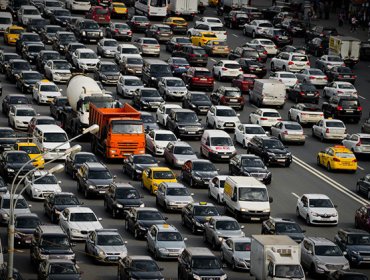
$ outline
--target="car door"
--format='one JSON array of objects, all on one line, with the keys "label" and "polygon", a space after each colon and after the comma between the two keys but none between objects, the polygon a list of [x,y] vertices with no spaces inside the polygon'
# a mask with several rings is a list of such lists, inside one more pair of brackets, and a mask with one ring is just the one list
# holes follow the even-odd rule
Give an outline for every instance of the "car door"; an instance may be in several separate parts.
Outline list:
[{"label": "car door", "polygon": [[86,253],[91,255],[89,256],[92,256],[94,253],[94,245],[95,247],[94,241],[94,237],[95,233],[94,231],[92,232],[88,235],[85,245],[86,245]]},{"label": "car door", "polygon": [[321,135],[322,128],[323,126],[323,121],[321,120],[315,125],[314,125],[312,129],[315,136],[317,136]]},{"label": "car door", "polygon": [[155,227],[152,227],[150,231],[148,231],[147,238],[147,243],[149,251],[153,252],[154,254],[155,250],[155,245],[157,233],[157,231]]},{"label": "car door", "polygon": [[185,208],[184,220],[187,225],[190,226],[192,225],[192,221],[193,215],[194,206],[192,204],[188,204]]},{"label": "car door", "polygon": [[161,206],[162,206],[166,205],[164,203],[166,191],[166,187],[162,184],[161,183],[158,187],[157,194],[156,193],[156,198],[158,202]]},{"label": "car door", "polygon": [[281,122],[277,122],[276,124],[271,127],[271,135],[277,137],[278,137],[280,133],[283,126],[283,123]]},{"label": "car door", "polygon": [[143,172],[143,178],[142,176],[143,186],[148,189],[150,188],[151,181],[150,177],[152,172],[151,169],[145,169]]},{"label": "car door", "polygon": [[212,106],[209,111],[208,121],[209,125],[213,126],[215,124],[216,114],[216,108],[213,106]]},{"label": "car door", "polygon": [[68,223],[69,219],[69,211],[70,210],[66,209],[60,214],[61,216],[59,220],[59,224],[64,230],[64,231],[68,233],[69,231],[69,227]]},{"label": "car door", "polygon": [[235,130],[235,136],[236,142],[242,144],[244,139],[244,127],[241,123]]},{"label": "car door", "polygon": [[301,248],[301,260],[302,266],[306,268],[310,268],[310,267],[312,256],[313,251],[312,250],[312,244],[306,240],[305,239],[302,243]]},{"label": "car door", "polygon": [[213,67],[213,71],[214,75],[218,75],[220,73],[223,63],[222,61],[218,61]]},{"label": "car door", "polygon": [[165,149],[164,154],[165,160],[169,163],[170,163],[174,162],[175,158],[174,160],[174,154],[173,156],[174,150],[174,145],[171,143],[169,143]]},{"label": "car door", "polygon": [[225,245],[225,249],[223,253],[224,253],[224,258],[227,263],[232,263],[233,256],[234,250],[234,244],[232,240],[230,239],[229,239],[224,243]]},{"label": "car door", "polygon": [[298,201],[298,210],[300,215],[305,218],[307,216],[308,210],[308,200],[306,196],[302,196]]},{"label": "car door", "polygon": [[211,181],[210,188],[210,192],[212,197],[217,198],[218,192],[218,181],[219,181],[217,177],[214,177]]},{"label": "car door", "polygon": [[147,134],[146,135],[146,144],[147,148],[149,151],[154,152],[154,143],[155,131],[153,130],[151,131]]}]

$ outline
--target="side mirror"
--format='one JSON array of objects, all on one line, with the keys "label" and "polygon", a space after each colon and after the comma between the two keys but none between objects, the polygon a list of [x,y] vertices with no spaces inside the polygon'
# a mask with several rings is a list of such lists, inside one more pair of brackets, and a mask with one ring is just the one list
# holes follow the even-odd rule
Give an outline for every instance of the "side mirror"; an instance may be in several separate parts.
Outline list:
[{"label": "side mirror", "polygon": [[307,251],[308,254],[312,254],[312,251],[310,250]]},{"label": "side mirror", "polygon": [[98,221],[102,221],[102,218],[98,218]]},{"label": "side mirror", "polygon": [[165,269],[163,268],[159,268],[160,271],[163,271]]},{"label": "side mirror", "polygon": [[242,224],[241,229],[244,229],[246,227],[243,225]]},{"label": "side mirror", "polygon": [[32,205],[30,204],[27,206],[30,208],[32,208]]},{"label": "side mirror", "polygon": [[168,217],[164,217],[164,220],[168,220]]},{"label": "side mirror", "polygon": [[238,118],[240,115],[240,113],[237,113]]},{"label": "side mirror", "polygon": [[186,236],[183,240],[183,241],[187,241],[188,239]]},{"label": "side mirror", "polygon": [[269,203],[272,203],[273,202],[273,198],[271,197],[269,197]]},{"label": "side mirror", "polygon": [[63,181],[58,181],[58,184],[61,184],[62,182]]},{"label": "side mirror", "polygon": [[334,205],[335,208],[338,208],[338,205]]},{"label": "side mirror", "polygon": [[60,92],[63,92],[63,89],[59,89]]},{"label": "side mirror", "polygon": [[113,179],[116,179],[118,177],[115,175],[114,174]]},{"label": "side mirror", "polygon": [[189,194],[192,196],[194,196],[194,193]]}]

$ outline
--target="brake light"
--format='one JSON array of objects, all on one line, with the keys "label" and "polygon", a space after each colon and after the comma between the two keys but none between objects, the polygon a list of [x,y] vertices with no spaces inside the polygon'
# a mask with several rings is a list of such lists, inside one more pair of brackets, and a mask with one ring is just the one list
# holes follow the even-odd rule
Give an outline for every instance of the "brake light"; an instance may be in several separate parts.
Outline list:
[{"label": "brake light", "polygon": [[343,94],[345,92],[341,91],[338,91],[338,94]]},{"label": "brake light", "polygon": [[309,61],[305,64],[309,66],[310,66],[310,62]]},{"label": "brake light", "polygon": [[288,131],[284,131],[283,133],[284,135],[288,135]]},{"label": "brake light", "polygon": [[266,118],[262,117],[262,118],[259,119],[261,120],[268,120],[268,118]]},{"label": "brake light", "polygon": [[330,131],[328,127],[325,132],[328,133],[330,133]]},{"label": "brake light", "polygon": [[175,68],[179,68],[179,66],[177,65],[172,66]]},{"label": "brake light", "polygon": [[301,91],[299,94],[302,96],[306,95],[305,94],[305,92]]},{"label": "brake light", "polygon": [[326,76],[323,78],[326,80],[328,80],[328,77]]},{"label": "brake light", "polygon": [[360,105],[357,109],[357,111],[362,111],[362,107]]},{"label": "brake light", "polygon": [[343,108],[342,106],[337,106],[337,108],[336,109],[340,111],[344,109]]},{"label": "brake light", "polygon": [[343,76],[342,75],[338,75],[338,78],[343,78]]},{"label": "brake light", "polygon": [[115,29],[114,32],[117,33],[119,32],[119,29]]},{"label": "brake light", "polygon": [[201,78],[197,77],[193,77],[192,80],[199,80]]},{"label": "brake light", "polygon": [[362,144],[361,140],[355,145],[357,146],[361,146]]},{"label": "brake light", "polygon": [[315,77],[313,76],[309,76],[309,79],[315,79]]},{"label": "brake light", "polygon": [[283,119],[282,118],[278,118],[277,121],[282,121]]},{"label": "brake light", "polygon": [[191,54],[188,56],[192,57],[196,57],[196,54]]},{"label": "brake light", "polygon": [[228,69],[224,67],[222,67],[221,70],[223,71],[227,71]]},{"label": "brake light", "polygon": [[227,35],[227,32],[224,32],[224,35]]},{"label": "brake light", "polygon": [[333,161],[338,162],[340,162],[340,159],[334,157],[333,160]]},{"label": "brake light", "polygon": [[205,54],[202,56],[207,57],[208,57],[208,54]]},{"label": "brake light", "polygon": [[352,162],[357,162],[357,159],[353,159]]},{"label": "brake light", "polygon": [[144,44],[143,47],[148,47],[148,45]]},{"label": "brake light", "polygon": [[289,60],[288,65],[293,65],[295,63],[291,61],[290,62]]}]

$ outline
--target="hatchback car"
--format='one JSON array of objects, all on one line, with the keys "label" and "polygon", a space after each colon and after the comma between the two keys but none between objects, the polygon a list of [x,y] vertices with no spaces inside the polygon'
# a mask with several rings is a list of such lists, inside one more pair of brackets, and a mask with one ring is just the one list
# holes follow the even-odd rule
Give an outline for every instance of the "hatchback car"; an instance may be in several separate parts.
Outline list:
[{"label": "hatchback car", "polygon": [[197,156],[192,149],[192,148],[187,142],[179,141],[169,142],[165,149],[164,150],[164,155],[165,161],[171,165],[173,167],[177,168],[181,168],[187,160],[197,159]]}]

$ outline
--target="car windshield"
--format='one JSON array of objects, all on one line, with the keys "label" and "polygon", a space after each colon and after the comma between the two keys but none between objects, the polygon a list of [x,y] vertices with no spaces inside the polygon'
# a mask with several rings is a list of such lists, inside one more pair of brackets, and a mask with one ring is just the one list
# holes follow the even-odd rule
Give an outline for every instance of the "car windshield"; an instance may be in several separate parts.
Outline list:
[{"label": "car windshield", "polygon": [[242,166],[249,167],[258,167],[263,168],[265,166],[261,159],[259,158],[243,158],[242,161]]},{"label": "car windshield", "polygon": [[197,258],[192,258],[192,268],[197,269],[207,269],[205,270],[212,269],[220,269],[221,267],[221,265],[218,260],[214,257],[195,257]]},{"label": "car windshield", "polygon": [[16,136],[14,131],[10,130],[0,130],[0,138],[15,138]]},{"label": "car windshield", "polygon": [[193,155],[194,153],[191,147],[189,146],[175,146],[173,153],[175,154],[182,155]]},{"label": "car windshield", "polygon": [[233,146],[233,143],[230,137],[211,137],[211,141],[210,142],[211,146]]},{"label": "car windshield", "polygon": [[58,86],[54,85],[41,85],[40,87],[40,91],[43,92],[59,92],[59,90]]},{"label": "car windshield", "polygon": [[172,171],[154,171],[153,174],[153,179],[174,179],[176,178]]},{"label": "car windshield", "polygon": [[9,34],[20,34],[25,31],[22,29],[18,29],[14,28],[16,29],[11,29],[9,30]]},{"label": "car windshield", "polygon": [[63,263],[57,264],[59,263],[52,263],[50,267],[50,274],[78,274],[78,272],[74,264],[70,263]]},{"label": "car windshield", "polygon": [[95,155],[93,154],[79,154],[81,155],[76,155],[74,159],[74,163],[81,164],[87,162],[98,162],[98,161]]},{"label": "car windshield", "polygon": [[45,235],[42,239],[40,245],[41,248],[69,248],[70,246],[70,244],[67,236],[56,236]]},{"label": "car windshield", "polygon": [[8,103],[11,104],[28,104],[29,102],[29,100],[25,97],[10,97],[10,99]]},{"label": "car windshield", "polygon": [[23,11],[23,15],[39,15],[39,11],[35,8],[36,9],[24,9]]},{"label": "car windshield", "polygon": [[55,196],[54,203],[54,205],[80,205],[80,203],[76,196],[70,195],[57,195],[59,196]]},{"label": "car windshield", "polygon": [[275,274],[274,276],[278,278],[295,279],[300,279],[304,278],[304,273],[301,266],[299,265],[276,265],[275,268]]},{"label": "car windshield", "polygon": [[25,163],[29,161],[30,161],[30,157],[25,153],[10,153],[12,154],[8,154],[8,156],[6,158],[6,162],[9,163]]},{"label": "car windshield", "polygon": [[125,85],[128,86],[143,86],[143,84],[141,80],[137,79],[125,79],[124,82]]},{"label": "car windshield", "polygon": [[44,133],[44,142],[64,142],[68,141],[67,135],[64,133]]},{"label": "car windshield", "polygon": [[177,141],[177,139],[175,135],[174,134],[166,133],[157,133],[155,136],[155,140],[160,141]]},{"label": "car windshield", "polygon": [[330,127],[343,128],[345,127],[343,123],[341,122],[333,122],[329,121],[327,122],[326,123],[326,127]]},{"label": "car windshield", "polygon": [[127,58],[127,64],[132,65],[143,65],[143,59],[139,58]]},{"label": "car windshield", "polygon": [[341,89],[355,89],[355,88],[352,84],[348,83],[349,84],[345,83],[347,84],[338,84],[337,87]]},{"label": "car windshield", "polygon": [[188,196],[190,195],[187,189],[188,188],[184,188],[182,187],[180,188],[169,188],[167,189],[167,193],[165,193],[169,196]]},{"label": "car windshield", "polygon": [[178,232],[158,232],[157,237],[157,241],[182,241],[183,239],[180,233]]},{"label": "car windshield", "polygon": [[328,56],[327,59],[327,61],[334,62],[342,62],[342,59],[338,56]]},{"label": "car windshield", "polygon": [[168,79],[166,82],[168,87],[185,87],[185,85],[183,81],[183,80]]},{"label": "car windshield", "polygon": [[[28,207],[28,205],[25,199],[21,198],[19,198],[16,204],[16,209],[27,209]],[[9,209],[10,207],[10,199],[3,199],[2,208],[3,209]],[[16,198],[14,198],[14,203],[16,200]]]},{"label": "car windshield", "polygon": [[187,123],[196,123],[198,122],[198,118],[195,112],[178,112],[176,115],[176,119],[178,122]]},{"label": "car windshield", "polygon": [[304,55],[293,55],[292,57],[292,61],[308,61],[308,57]]},{"label": "car windshield", "polygon": [[362,145],[370,145],[370,137],[361,137],[360,140]]},{"label": "car windshield", "polygon": [[107,65],[102,65],[100,70],[103,72],[113,72],[118,73],[120,71],[118,65],[114,64],[109,64]]},{"label": "car windshield", "polygon": [[195,70],[194,76],[196,77],[200,77],[198,76],[202,77],[204,76],[207,77],[212,77],[212,73],[211,72],[206,70],[202,71],[198,71],[200,70],[196,71]]},{"label": "car windshield", "polygon": [[[43,76],[39,73],[22,73],[23,79],[26,80],[37,80],[37,79],[41,80]],[[27,101],[27,100],[25,97],[24,99]]]},{"label": "car windshield", "polygon": [[194,162],[193,165],[193,170],[198,172],[199,171],[203,172],[212,171],[217,171],[217,170],[213,163],[209,162]]},{"label": "car windshield", "polygon": [[154,157],[150,156],[136,156],[133,158],[133,162],[136,164],[156,164],[157,162]]},{"label": "car windshield", "polygon": [[275,229],[276,233],[301,233],[302,231],[298,224],[293,223],[276,223],[275,225]]},{"label": "car windshield", "polygon": [[58,183],[57,178],[53,175],[48,175],[46,176],[42,175],[40,176],[35,176],[33,180],[33,183],[36,184],[56,184]]},{"label": "car windshield", "polygon": [[339,247],[335,245],[319,245],[315,246],[315,255],[320,256],[343,256],[343,254]]},{"label": "car windshield", "polygon": [[251,243],[249,242],[235,242],[234,248],[235,246],[235,251],[251,251]]},{"label": "car windshield", "polygon": [[118,42],[115,40],[105,40],[104,42],[104,46],[114,47],[118,46]]},{"label": "car windshield", "polygon": [[66,61],[64,62],[54,62],[54,68],[60,70],[69,70],[70,68],[70,64]]},{"label": "car windshield", "polygon": [[81,52],[80,54],[80,58],[87,59],[97,59],[97,55],[93,52]]},{"label": "car windshield", "polygon": [[41,41],[40,38],[41,37],[37,34],[27,34],[27,35],[22,37],[23,40],[26,41],[33,42],[37,42]]},{"label": "car windshield", "polygon": [[296,79],[296,76],[294,74],[290,73],[280,73],[280,78],[283,78]]},{"label": "car windshield", "polygon": [[171,28],[166,26],[162,26],[158,27],[159,32],[160,31],[167,32],[171,32]]},{"label": "car windshield", "polygon": [[116,191],[116,199],[139,199],[140,197],[140,196],[137,190],[129,188],[130,189],[124,188],[117,188]]},{"label": "car windshield", "polygon": [[28,46],[28,52],[32,52],[33,53],[38,52],[36,53],[40,52],[40,51],[45,49],[46,48],[42,45],[36,45],[32,46]]},{"label": "car windshield", "polygon": [[[44,53],[41,57],[42,60],[44,61],[56,59],[60,59],[60,57],[59,53]],[[42,75],[41,77],[43,77]],[[41,78],[40,79],[41,81]]]},{"label": "car windshield", "polygon": [[107,170],[90,170],[88,176],[89,179],[111,179],[112,177],[111,173]]},{"label": "car windshield", "polygon": [[135,47],[136,48],[128,47],[126,48],[121,48],[121,51],[119,51],[123,54],[139,54],[139,50]]},{"label": "car windshield", "polygon": [[97,245],[102,246],[120,246],[124,245],[124,243],[120,235],[118,234],[109,234],[105,235],[101,234],[98,234],[97,237]]},{"label": "car windshield", "polygon": [[314,75],[323,76],[325,75],[321,70],[317,69],[311,69],[308,71],[310,75]]},{"label": "car windshield", "polygon": [[232,91],[228,90],[230,91],[225,91],[224,95],[228,97],[239,97],[241,96],[241,92],[239,91]]},{"label": "car windshield", "polygon": [[158,91],[156,90],[141,90],[141,96],[144,97],[160,97],[160,95]]},{"label": "car windshield", "polygon": [[194,215],[197,216],[218,216],[219,214],[219,213],[216,208],[217,207],[211,206],[198,206],[194,207]]},{"label": "car windshield", "polygon": [[131,263],[131,270],[135,271],[152,272],[158,271],[159,269],[158,265],[153,261],[151,260],[133,260]]},{"label": "car windshield", "polygon": [[36,112],[32,109],[20,109],[22,110],[17,110],[16,112],[16,116],[36,116]]},{"label": "car windshield", "polygon": [[229,117],[233,117],[237,116],[235,110],[231,109],[217,109],[216,114],[216,116]]},{"label": "car windshield", "polygon": [[284,145],[281,142],[281,141],[273,139],[265,139],[263,142],[265,150],[266,149],[284,149]]},{"label": "car windshield", "polygon": [[140,22],[149,22],[149,21],[147,17],[143,17],[138,16],[134,17],[133,16],[133,21]]},{"label": "car windshield", "polygon": [[142,43],[145,44],[149,44],[158,45],[158,41],[157,40],[153,38],[154,39],[143,39]]},{"label": "car windshield", "polygon": [[248,134],[266,134],[266,133],[262,127],[245,127],[245,133]]},{"label": "car windshield", "polygon": [[300,131],[302,130],[302,127],[298,124],[286,124],[284,125],[287,130],[291,130]]},{"label": "car windshield", "polygon": [[209,99],[207,95],[203,94],[192,94],[191,96],[191,100],[194,101],[209,101]]},{"label": "car windshield", "polygon": [[142,123],[129,123],[128,121],[124,121],[116,120],[117,121],[112,121],[112,134],[142,134],[143,132],[143,127]]},{"label": "car windshield", "polygon": [[332,200],[326,199],[310,199],[309,202],[309,207],[312,208],[334,208],[334,206],[331,201]]},{"label": "car windshield", "polygon": [[267,190],[264,188],[256,188],[243,187],[239,188],[239,200],[242,201],[260,201],[260,202],[264,201],[268,201],[268,197]]},{"label": "car windshield", "polygon": [[17,70],[31,70],[31,68],[28,62],[17,62],[13,64],[13,68]]},{"label": "car windshield", "polygon": [[301,90],[306,91],[316,91],[316,87],[314,85],[308,84],[304,84],[300,85]]},{"label": "car windshield", "polygon": [[18,146],[18,150],[23,151],[24,151],[28,154],[40,154],[40,151],[38,147],[36,146]]},{"label": "car windshield", "polygon": [[119,23],[115,23],[114,26],[115,29],[121,29],[119,30],[125,29],[123,30],[130,29],[130,28],[127,24]]},{"label": "car windshield", "polygon": [[144,210],[142,211],[138,211],[137,215],[137,219],[140,220],[163,220],[163,218],[160,212],[156,211],[148,211]]},{"label": "car windshield", "polygon": [[201,48],[197,49],[199,48],[194,48],[193,51],[194,54],[199,55],[206,55],[206,50]]},{"label": "car windshield", "polygon": [[17,217],[15,221],[15,227],[19,229],[35,229],[41,222],[39,218],[35,217]]},{"label": "car windshield", "polygon": [[55,11],[54,12],[54,16],[58,17],[61,16],[71,16],[71,15],[70,11],[66,10],[57,10]]},{"label": "car windshield", "polygon": [[77,222],[96,222],[97,220],[97,219],[94,213],[71,213],[70,216],[70,221]]},{"label": "car windshield", "polygon": [[215,227],[216,230],[240,230],[240,226],[239,226],[238,222],[234,221],[217,221]]}]

